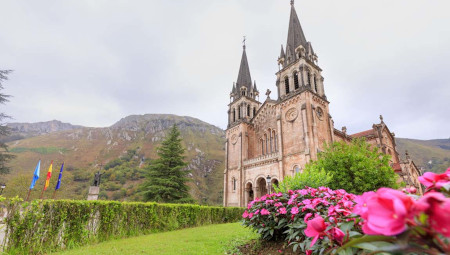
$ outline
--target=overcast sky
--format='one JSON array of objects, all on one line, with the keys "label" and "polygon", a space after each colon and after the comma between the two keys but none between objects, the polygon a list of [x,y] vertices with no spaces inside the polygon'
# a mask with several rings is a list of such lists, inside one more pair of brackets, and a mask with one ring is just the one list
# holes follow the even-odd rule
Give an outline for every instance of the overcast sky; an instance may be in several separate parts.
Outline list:
[{"label": "overcast sky", "polygon": [[[0,110],[14,117],[14,122],[35,122],[55,119],[80,125],[100,127],[109,126],[128,114],[169,113],[194,117],[226,129],[230,89],[237,77],[242,49],[242,36],[247,37],[247,53],[252,77],[263,95],[268,88],[276,95],[275,76],[280,45],[286,43],[290,7],[289,0],[143,1],[82,0],[64,1],[31,1],[1,0],[0,15],[0,69],[14,69],[3,92],[14,97]],[[297,0],[295,6],[307,40],[312,42],[325,78],[325,91],[330,102],[330,108],[337,130],[345,125],[350,133],[366,130],[379,121],[380,114],[397,137],[426,139],[450,138],[450,0],[376,0],[371,1],[351,0]]]}]

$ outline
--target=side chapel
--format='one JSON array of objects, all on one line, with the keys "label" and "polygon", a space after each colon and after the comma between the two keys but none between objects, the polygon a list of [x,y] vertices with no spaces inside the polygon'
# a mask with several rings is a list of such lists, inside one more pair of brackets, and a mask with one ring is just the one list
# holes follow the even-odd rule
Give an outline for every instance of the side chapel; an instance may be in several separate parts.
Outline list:
[{"label": "side chapel", "polygon": [[340,130],[335,129],[325,91],[324,80],[318,62],[318,58],[310,42],[306,40],[294,6],[295,1],[291,0],[291,7],[287,40],[285,48],[281,47],[281,52],[278,60],[279,70],[276,74],[276,87],[277,97],[272,99],[270,90],[265,93],[267,97],[262,104],[259,100],[259,92],[255,82],[251,79],[245,44],[244,46],[237,79],[232,88],[228,113],[228,126],[226,132],[224,184],[224,206],[244,206],[250,201],[267,193],[272,186],[277,184],[286,176],[291,176],[302,170],[306,163],[317,158],[318,153],[323,149],[323,144],[338,141],[350,142],[354,138],[365,137],[368,142],[378,147],[384,153],[392,155],[391,164],[395,172],[399,173],[399,180],[403,181],[410,187],[416,187],[419,193],[423,192],[417,178],[421,172],[407,154],[405,160],[400,159],[396,147],[394,135],[389,129],[380,115],[380,124],[375,124],[369,130],[354,134],[347,134],[345,126]]}]

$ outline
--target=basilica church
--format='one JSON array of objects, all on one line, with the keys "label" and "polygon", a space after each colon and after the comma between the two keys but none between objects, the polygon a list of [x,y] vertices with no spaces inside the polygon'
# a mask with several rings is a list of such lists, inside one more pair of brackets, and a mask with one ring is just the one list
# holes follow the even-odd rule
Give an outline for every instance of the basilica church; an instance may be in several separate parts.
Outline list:
[{"label": "basilica church", "polygon": [[276,97],[269,89],[265,94],[264,103],[259,101],[260,94],[255,83],[251,78],[249,64],[244,45],[237,79],[232,88],[228,113],[228,126],[226,132],[224,184],[224,206],[244,206],[250,201],[265,194],[286,176],[290,176],[302,171],[306,163],[316,159],[324,144],[338,141],[349,142],[353,139],[362,137],[385,153],[391,155],[391,166],[399,176],[399,181],[403,181],[408,187],[416,187],[421,193],[421,187],[418,178],[420,171],[407,154],[403,161],[397,153],[394,135],[389,129],[380,115],[380,123],[373,125],[371,129],[354,134],[347,134],[345,126],[339,130],[335,129],[329,108],[329,102],[326,95],[322,70],[318,64],[318,58],[310,42],[306,40],[294,6],[294,0],[291,4],[287,41],[278,58],[279,70],[276,74]]}]

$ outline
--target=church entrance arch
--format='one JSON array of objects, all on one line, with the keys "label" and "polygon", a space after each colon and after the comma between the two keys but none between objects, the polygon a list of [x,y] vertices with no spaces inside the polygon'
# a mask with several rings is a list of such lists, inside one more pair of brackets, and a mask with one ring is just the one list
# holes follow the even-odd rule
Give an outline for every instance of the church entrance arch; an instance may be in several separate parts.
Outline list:
[{"label": "church entrance arch", "polygon": [[253,186],[251,182],[248,182],[245,187],[245,205],[246,205],[250,202],[254,200],[254,193]]},{"label": "church entrance arch", "polygon": [[267,194],[267,183],[264,177],[260,177],[257,181],[257,196],[260,197]]},{"label": "church entrance arch", "polygon": [[271,182],[271,193],[274,193],[275,192],[274,187],[278,187],[279,183],[278,179],[272,179]]}]

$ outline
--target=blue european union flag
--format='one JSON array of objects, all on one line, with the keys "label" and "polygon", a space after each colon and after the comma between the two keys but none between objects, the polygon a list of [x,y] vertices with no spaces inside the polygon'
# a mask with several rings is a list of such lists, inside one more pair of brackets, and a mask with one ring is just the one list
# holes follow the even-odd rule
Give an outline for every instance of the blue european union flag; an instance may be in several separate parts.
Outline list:
[{"label": "blue european union flag", "polygon": [[64,163],[64,161],[61,167],[57,183],[55,189],[56,190],[58,190],[60,188],[62,175],[63,171]]}]

